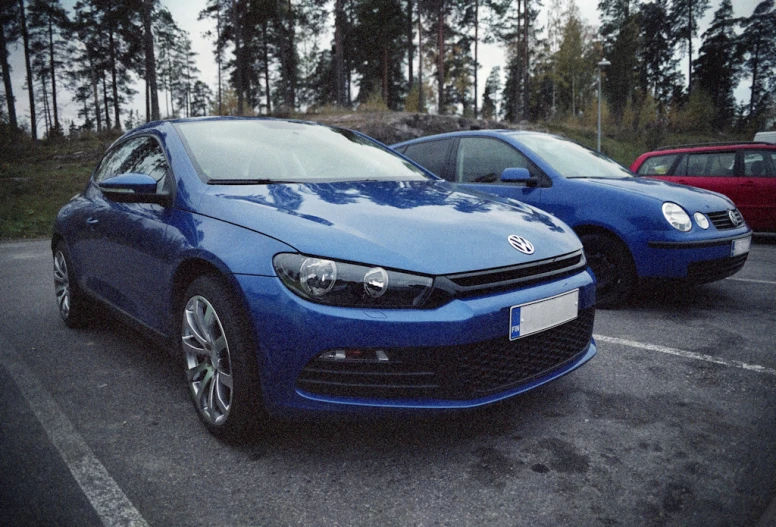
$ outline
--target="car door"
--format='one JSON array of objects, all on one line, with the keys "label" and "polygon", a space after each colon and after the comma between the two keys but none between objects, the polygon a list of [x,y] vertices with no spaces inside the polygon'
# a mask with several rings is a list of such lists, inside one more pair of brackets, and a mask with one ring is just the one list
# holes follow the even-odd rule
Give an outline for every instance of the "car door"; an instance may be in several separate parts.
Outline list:
[{"label": "car door", "polygon": [[116,147],[96,171],[87,193],[93,204],[91,213],[86,221],[91,232],[90,255],[84,255],[83,260],[91,262],[87,280],[89,288],[99,296],[132,317],[151,327],[159,327],[166,298],[160,293],[168,288],[169,272],[168,266],[170,250],[166,243],[167,224],[172,213],[167,206],[154,203],[128,203],[112,201],[100,191],[98,184],[120,174],[141,173],[153,177],[157,182],[157,192],[169,192],[174,185],[169,165],[159,142],[151,135],[131,139]]},{"label": "car door", "polygon": [[740,182],[737,197],[734,201],[751,228],[755,230],[776,231],[776,150],[759,150],[747,149],[739,151]]},{"label": "car door", "polygon": [[[543,188],[549,180],[535,164],[513,146],[497,138],[472,136],[459,138],[452,167],[453,181],[472,188],[504,197],[516,199],[537,207],[541,206]],[[501,175],[506,168],[527,168],[534,182],[527,184],[523,182],[501,182]]]},{"label": "car door", "polygon": [[736,174],[736,151],[730,150],[713,152],[693,152],[685,154],[676,167],[673,178],[661,178],[675,182],[705,189],[720,193],[737,203],[739,180]]}]

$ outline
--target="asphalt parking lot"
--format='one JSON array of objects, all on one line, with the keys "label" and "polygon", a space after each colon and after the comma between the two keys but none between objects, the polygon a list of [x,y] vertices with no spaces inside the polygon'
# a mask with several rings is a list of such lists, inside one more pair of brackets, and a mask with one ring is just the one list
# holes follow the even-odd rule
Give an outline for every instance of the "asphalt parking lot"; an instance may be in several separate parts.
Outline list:
[{"label": "asphalt parking lot", "polygon": [[274,432],[256,444],[234,446],[218,442],[201,426],[190,404],[177,362],[130,330],[107,318],[88,330],[71,331],[58,319],[47,240],[0,243],[0,515],[8,525],[307,525],[456,526],[460,525],[559,526],[637,525],[732,526],[767,525],[763,516],[776,492],[776,237],[757,238],[745,268],[733,278],[686,291],[670,288],[642,290],[640,298],[625,309],[597,312],[595,331],[600,353],[588,364],[556,382],[491,408],[450,415],[276,424]]}]

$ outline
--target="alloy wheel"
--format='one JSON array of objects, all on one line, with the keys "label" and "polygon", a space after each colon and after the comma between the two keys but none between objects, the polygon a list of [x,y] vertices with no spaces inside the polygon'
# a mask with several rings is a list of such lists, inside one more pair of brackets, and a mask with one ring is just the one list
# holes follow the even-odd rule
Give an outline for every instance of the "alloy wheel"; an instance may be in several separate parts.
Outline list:
[{"label": "alloy wheel", "polygon": [[208,424],[218,426],[224,424],[228,417],[232,403],[233,387],[232,366],[228,342],[223,326],[212,304],[202,296],[196,295],[189,299],[184,310],[182,333],[182,343],[185,356],[186,376],[193,399],[202,417]]}]

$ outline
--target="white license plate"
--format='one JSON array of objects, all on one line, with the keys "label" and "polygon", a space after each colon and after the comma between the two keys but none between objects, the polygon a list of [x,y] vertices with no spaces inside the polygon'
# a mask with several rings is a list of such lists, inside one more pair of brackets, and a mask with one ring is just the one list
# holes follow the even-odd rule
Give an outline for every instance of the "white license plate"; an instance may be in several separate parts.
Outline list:
[{"label": "white license plate", "polygon": [[510,340],[515,340],[562,324],[577,318],[579,306],[579,289],[553,297],[529,303],[511,307],[510,312],[510,325],[509,330]]},{"label": "white license plate", "polygon": [[733,240],[731,250],[731,257],[733,257],[750,252],[751,242],[751,236],[745,238]]}]

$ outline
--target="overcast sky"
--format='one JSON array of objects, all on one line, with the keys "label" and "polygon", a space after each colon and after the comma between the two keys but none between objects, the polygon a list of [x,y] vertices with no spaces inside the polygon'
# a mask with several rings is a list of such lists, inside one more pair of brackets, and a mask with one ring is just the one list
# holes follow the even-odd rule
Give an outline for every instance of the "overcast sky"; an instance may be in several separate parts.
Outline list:
[{"label": "overcast sky", "polygon": [[[198,14],[204,7],[206,0],[161,0],[161,4],[169,9],[178,25],[189,32],[193,49],[197,54],[198,66],[201,72],[201,79],[215,89],[217,82],[217,72],[212,52],[214,43],[202,34],[213,28],[214,24],[211,20],[197,21]],[[20,42],[10,48],[10,56],[13,84],[17,113],[20,121],[29,121],[29,107],[25,85],[25,70],[23,60],[23,49]],[[479,97],[481,97],[485,81],[492,68],[497,65],[503,66],[504,58],[503,50],[496,46],[480,45]],[[582,17],[585,22],[596,27],[600,24],[597,10],[598,0],[576,0]],[[733,0],[734,16],[750,16],[759,0]],[[68,95],[58,98],[63,122],[69,119],[75,119],[77,108]],[[712,0],[710,8],[699,26],[701,35],[712,20],[714,11],[719,7],[720,0]],[[131,107],[139,111],[143,119],[145,115],[143,88],[140,84],[136,88],[138,92]],[[736,91],[736,99],[748,101],[748,84],[745,79]],[[546,10],[550,0],[544,0],[544,7],[540,16],[540,25],[546,25]],[[63,4],[72,15],[74,0],[63,0]],[[682,62],[681,71],[686,75],[688,65],[686,56]],[[700,45],[700,39],[694,42],[694,57],[697,57],[697,50]],[[160,95],[160,105],[164,113],[163,99]],[[123,108],[123,112],[129,111]]]}]

